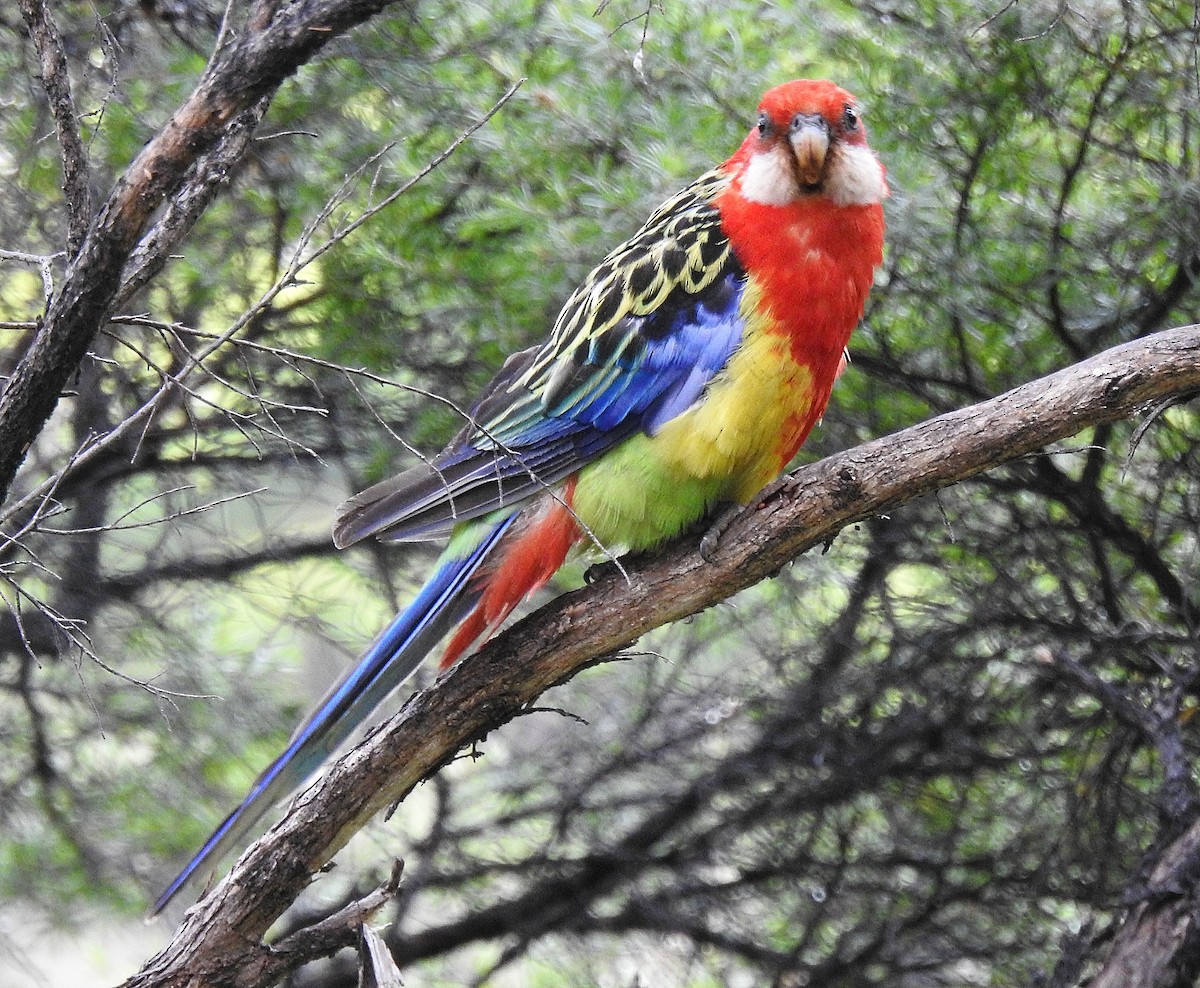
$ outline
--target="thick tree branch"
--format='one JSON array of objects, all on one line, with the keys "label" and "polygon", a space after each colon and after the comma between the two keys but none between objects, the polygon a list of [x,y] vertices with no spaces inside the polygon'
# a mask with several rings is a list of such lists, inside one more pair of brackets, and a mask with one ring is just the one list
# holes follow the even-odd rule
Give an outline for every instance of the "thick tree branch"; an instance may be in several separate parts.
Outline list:
[{"label": "thick tree branch", "polygon": [[1173,988],[1195,984],[1200,971],[1200,820],[1196,820],[1188,830],[1166,849],[1152,874],[1143,899],[1131,909],[1118,933],[1098,975],[1088,983],[1089,988]]},{"label": "thick tree branch", "polygon": [[982,403],[934,419],[803,468],[786,485],[734,522],[710,564],[699,557],[693,537],[671,543],[655,556],[626,562],[628,580],[612,571],[592,586],[564,595],[465,660],[429,690],[415,694],[389,722],[341,760],[295,802],[288,815],[238,861],[229,877],[188,914],[174,941],[127,984],[129,988],[194,984],[258,986],[263,934],[320,869],[372,815],[397,800],[473,742],[523,712],[541,693],[630,644],[648,630],[704,609],[769,576],[810,547],[828,541],[843,527],[1016,458],[1024,457],[1085,428],[1131,416],[1147,402],[1200,390],[1200,326],[1189,326],[1130,343]]},{"label": "thick tree branch", "polygon": [[55,122],[63,169],[63,188],[68,225],[68,256],[73,257],[83,242],[91,212],[89,181],[89,168],[72,96],[66,60],[61,37],[55,25],[45,0],[22,0],[21,8],[30,36],[38,53],[43,84]]},{"label": "thick tree branch", "polygon": [[[203,167],[194,170],[202,157],[229,168],[234,162],[209,152],[224,139],[229,128],[266,103],[283,81],[330,42],[396,0],[302,0],[272,12],[271,5],[257,4],[246,21],[214,55],[195,90],[128,168],[94,218],[34,339],[0,395],[0,495],[6,495],[24,455],[58,402],[59,395],[87,351],[91,341],[110,312],[128,259],[163,203],[172,199],[191,177],[202,178]],[[174,228],[181,231],[196,218],[194,214]],[[246,146],[240,134],[231,146]]]},{"label": "thick tree branch", "polygon": [[171,248],[183,238],[223,188],[227,185],[250,145],[254,132],[269,107],[270,97],[266,96],[232,120],[217,142],[192,164],[179,189],[168,201],[162,213],[129,257],[121,289],[111,302],[113,307],[123,304],[150,281],[165,265]]}]

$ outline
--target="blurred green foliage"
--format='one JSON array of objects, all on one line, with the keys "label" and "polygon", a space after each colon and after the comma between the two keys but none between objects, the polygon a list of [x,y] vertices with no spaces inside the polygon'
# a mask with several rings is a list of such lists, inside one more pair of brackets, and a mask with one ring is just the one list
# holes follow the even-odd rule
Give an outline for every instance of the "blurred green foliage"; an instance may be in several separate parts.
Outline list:
[{"label": "blurred green foliage", "polygon": [[[1198,318],[1197,51],[1191,8],[1164,2],[1069,6],[967,2],[696,3],[428,2],[382,16],[334,45],[281,89],[245,162],[163,272],[121,315],[148,313],[158,326],[115,321],[28,464],[26,490],[61,468],[73,448],[128,416],[208,334],[220,333],[269,290],[298,250],[311,251],[424,167],[521,78],[518,94],[441,167],[298,273],[300,282],[249,321],[242,346],[219,353],[191,399],[165,409],[130,447],[55,493],[67,511],[28,537],[38,565],[5,557],[3,593],[10,609],[0,671],[0,905],[31,903],[68,926],[80,902],[136,914],[275,752],[335,667],[358,652],[418,580],[428,553],[364,550],[334,558],[325,533],[336,501],[449,439],[465,406],[510,352],[542,339],[571,287],[665,196],[737,148],[764,88],[797,75],[831,76],[858,94],[890,183],[888,257],[824,424],[800,456],[814,458],[1010,388],[1124,340]],[[412,950],[426,984],[454,984],[492,971],[495,984],[978,984],[1027,983],[1054,965],[1061,939],[1111,915],[1144,850],[1172,827],[1156,801],[1167,772],[1154,738],[1117,715],[1097,681],[1161,720],[1193,757],[1199,423],[1187,404],[1166,411],[1131,450],[1131,426],[1108,427],[852,530],[775,581],[644,645],[665,654],[590,672],[553,696],[589,726],[538,716],[500,733],[479,765],[457,765],[419,797],[422,807],[363,838],[326,897],[404,855],[410,875],[396,925],[407,936],[447,929],[445,949]],[[175,6],[56,4],[99,198],[195,82],[214,37],[214,12],[198,1]],[[3,13],[0,53],[0,248],[50,256],[65,244],[54,131],[18,17]],[[472,936],[463,918],[581,878],[582,864],[617,851],[645,854],[555,921]],[[3,260],[0,305],[8,369],[43,303],[37,269]],[[35,634],[36,602],[87,622],[88,649]],[[645,848],[621,841],[675,805],[681,820]],[[89,510],[103,523],[158,523],[79,537]],[[191,514],[200,505],[263,487],[270,492]],[[364,368],[395,383],[351,377],[333,367]]]}]

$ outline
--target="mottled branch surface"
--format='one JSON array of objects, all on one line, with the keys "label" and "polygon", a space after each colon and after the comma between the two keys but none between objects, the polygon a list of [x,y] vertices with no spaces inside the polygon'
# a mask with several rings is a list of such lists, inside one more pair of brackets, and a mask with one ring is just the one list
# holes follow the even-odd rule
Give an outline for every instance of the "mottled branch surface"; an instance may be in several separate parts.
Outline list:
[{"label": "mottled branch surface", "polygon": [[1198,820],[1165,850],[1153,870],[1147,887],[1140,891],[1140,900],[1134,904],[1114,939],[1100,972],[1089,984],[1089,988],[1169,988],[1195,984],[1200,972],[1200,820]]},{"label": "mottled branch surface", "polygon": [[[295,803],[285,819],[242,856],[229,877],[189,913],[172,943],[127,984],[141,988],[195,984],[252,986],[270,983],[282,973],[260,938],[310,881],[313,874],[374,814],[400,798],[471,743],[520,714],[546,690],[624,648],[651,629],[702,610],[771,575],[812,546],[831,540],[842,528],[1012,460],[1033,454],[1086,428],[1133,416],[1152,403],[1200,390],[1200,326],[1188,326],[1126,344],[987,401],[939,417],[808,466],[728,529],[711,563],[700,558],[694,536],[670,544],[653,557],[626,561],[627,577],[613,570],[589,587],[565,595],[507,631],[428,690],[415,694],[386,725],[349,753]],[[1167,948],[1180,940],[1159,939]]]},{"label": "mottled branch surface", "polygon": [[89,172],[86,152],[84,148],[73,100],[62,41],[45,0],[22,0],[21,9],[32,41],[38,53],[43,87],[55,122],[63,170],[63,190],[67,215],[68,249],[72,256],[78,250],[85,233],[90,211]]},{"label": "mottled branch surface", "polygon": [[[186,230],[210,200],[194,186],[219,182],[234,163],[228,149],[241,153],[248,143],[247,124],[255,121],[281,83],[334,39],[391,4],[388,0],[309,0],[292,4],[256,3],[243,23],[228,31],[193,92],[129,166],[94,217],[35,336],[0,396],[0,494],[6,494],[27,450],[58,403],[60,393],[78,367],[97,332],[108,316],[121,285],[124,268],[162,206],[187,187],[187,202],[171,206],[182,219],[172,226],[173,236],[163,236],[163,226],[156,227],[152,252],[162,255]],[[65,113],[52,81],[64,76],[51,65],[55,48],[39,4],[27,5],[61,130]],[[153,262],[139,250],[138,271]],[[188,207],[192,201],[201,203],[199,210]],[[68,168],[68,192],[72,183]]]}]

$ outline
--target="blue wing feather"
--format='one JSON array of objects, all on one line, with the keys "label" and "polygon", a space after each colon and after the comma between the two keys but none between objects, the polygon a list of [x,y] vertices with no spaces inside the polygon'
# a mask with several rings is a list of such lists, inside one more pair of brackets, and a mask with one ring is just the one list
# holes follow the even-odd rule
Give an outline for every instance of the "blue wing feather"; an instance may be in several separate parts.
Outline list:
[{"label": "blue wing feather", "polygon": [[206,865],[215,865],[226,852],[237,844],[271,806],[292,792],[316,772],[328,755],[345,741],[383,699],[412,674],[431,649],[476,603],[479,595],[469,587],[469,580],[515,519],[513,515],[496,523],[464,557],[446,559],[411,604],[384,630],[360,661],[330,690],[308,719],[299,727],[283,752],[263,771],[241,803],[225,819],[154,904],[149,915],[155,916],[190,882],[204,873]]},{"label": "blue wing feather", "polygon": [[[488,421],[479,416],[494,396],[490,392],[475,406],[476,425],[436,458],[357,496],[344,505],[335,538],[341,546],[373,533],[391,542],[443,537],[455,523],[516,503],[560,481],[637,431],[654,432],[695,403],[741,342],[744,325],[739,312],[745,281],[740,269],[733,269],[702,293],[682,297],[646,316],[623,318],[620,329],[639,344],[622,348],[603,366],[581,361],[551,407],[546,407],[537,388],[506,384],[501,417]],[[534,384],[544,384],[551,371]]]}]

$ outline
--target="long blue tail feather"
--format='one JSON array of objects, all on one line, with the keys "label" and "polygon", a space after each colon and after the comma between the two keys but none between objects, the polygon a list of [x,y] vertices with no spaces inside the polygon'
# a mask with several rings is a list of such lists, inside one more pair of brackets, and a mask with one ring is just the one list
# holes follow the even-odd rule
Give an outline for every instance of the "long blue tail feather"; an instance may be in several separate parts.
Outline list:
[{"label": "long blue tail feather", "polygon": [[182,889],[237,845],[265,812],[314,774],[328,756],[364,722],[379,703],[411,675],[446,632],[464,618],[477,601],[479,593],[468,586],[470,579],[516,517],[510,516],[498,522],[465,557],[445,560],[410,605],[393,620],[354,667],[330,690],[307,720],[299,727],[283,752],[263,771],[241,803],[225,819],[152,906],[148,919],[160,913]]}]

